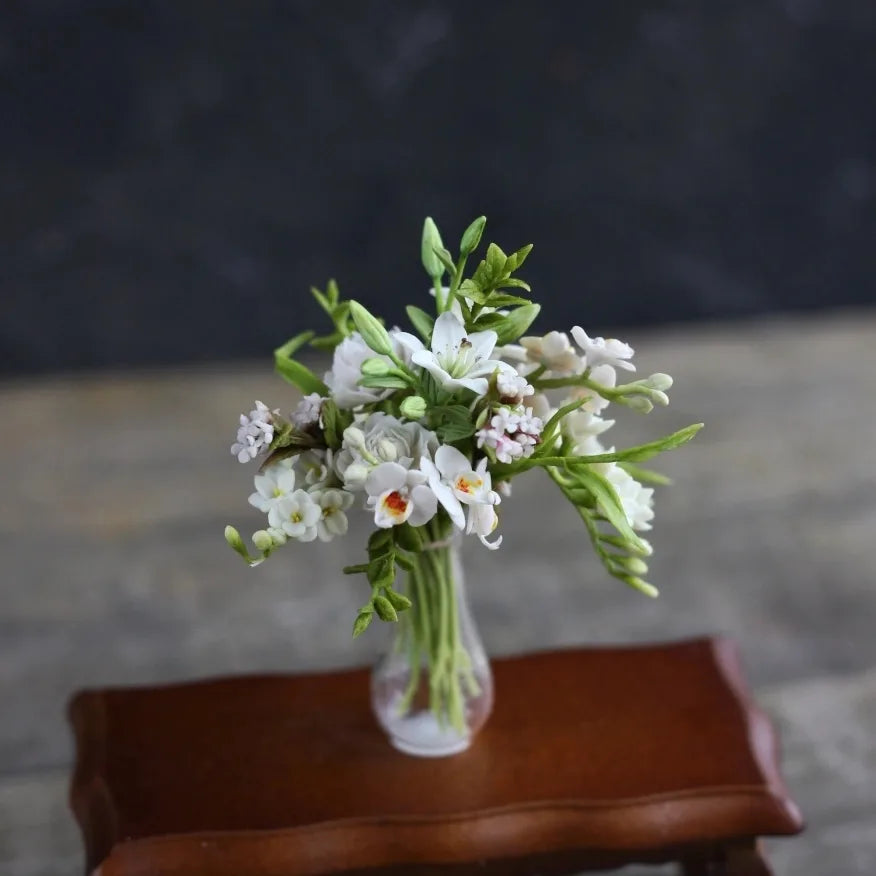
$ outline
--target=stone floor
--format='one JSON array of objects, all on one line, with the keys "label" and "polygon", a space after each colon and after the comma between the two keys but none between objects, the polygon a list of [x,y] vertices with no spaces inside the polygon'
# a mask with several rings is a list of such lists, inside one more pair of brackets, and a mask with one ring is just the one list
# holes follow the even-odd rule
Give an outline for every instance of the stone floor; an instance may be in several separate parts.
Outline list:
[{"label": "stone floor", "polygon": [[[778,875],[872,876],[876,871],[876,510],[876,311],[804,320],[779,320],[642,333],[635,337],[641,371],[664,370],[676,376],[672,407],[644,418],[622,412],[616,432],[632,443],[701,419],[708,425],[692,445],[664,458],[661,468],[676,481],[659,496],[652,579],[663,591],[653,602],[606,578],[586,548],[574,514],[536,471],[520,480],[501,520],[506,542],[497,555],[467,544],[467,568],[475,608],[488,648],[495,654],[590,642],[655,640],[721,630],[739,640],[751,682],[783,733],[785,773],[810,826],[802,837],[769,844]],[[359,560],[362,528],[332,546],[300,546],[251,572],[236,562],[221,540],[225,522],[250,532],[259,518],[246,504],[251,474],[227,454],[236,415],[256,397],[288,407],[290,395],[265,367],[20,381],[0,386],[7,451],[0,456],[0,552],[0,872],[13,876],[71,876],[82,871],[81,849],[65,800],[72,746],[62,710],[71,691],[85,685],[145,682],[232,672],[350,665],[369,661],[381,646],[378,634],[348,639],[358,582],[339,575],[340,564]]]}]

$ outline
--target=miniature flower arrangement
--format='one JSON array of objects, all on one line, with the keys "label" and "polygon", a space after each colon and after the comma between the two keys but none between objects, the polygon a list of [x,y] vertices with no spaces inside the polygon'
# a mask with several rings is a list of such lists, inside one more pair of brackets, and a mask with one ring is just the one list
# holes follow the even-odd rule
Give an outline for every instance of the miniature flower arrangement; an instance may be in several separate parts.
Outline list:
[{"label": "miniature flower arrangement", "polygon": [[[414,304],[406,311],[415,333],[386,326],[357,302],[341,300],[336,283],[312,292],[332,323],[331,333],[319,337],[307,330],[274,351],[277,371],[305,395],[288,417],[260,402],[241,421],[231,452],[242,462],[261,461],[250,503],[267,515],[267,525],[252,535],[253,556],[234,527],[226,527],[226,541],[252,566],[293,542],[326,541],[345,535],[354,506],[374,519],[365,561],[343,571],[366,576],[370,593],[353,620],[353,636],[361,635],[375,619],[398,624],[394,646],[372,677],[374,711],[398,748],[417,754],[445,754],[465,748],[492,708],[492,677],[467,607],[456,550],[459,535],[475,536],[489,551],[500,548],[499,509],[510,498],[513,479],[535,467],[545,472],[578,513],[606,572],[648,596],[658,592],[645,578],[651,547],[639,533],[651,529],[653,486],[666,480],[638,464],[690,440],[702,425],[696,424],[657,441],[621,450],[603,446],[604,435],[615,423],[604,414],[612,402],[645,413],[667,402],[672,379],[662,372],[620,384],[617,376],[634,372],[633,349],[622,341],[589,336],[580,326],[535,337],[526,334],[541,308],[524,295],[531,289],[517,274],[533,247],[527,246],[507,255],[494,243],[468,278],[466,263],[479,246],[486,219],[480,216],[463,234],[456,259],[444,246],[434,221],[425,220],[421,261],[432,283],[434,314]],[[293,356],[306,346],[332,352],[332,366],[322,379]]]}]

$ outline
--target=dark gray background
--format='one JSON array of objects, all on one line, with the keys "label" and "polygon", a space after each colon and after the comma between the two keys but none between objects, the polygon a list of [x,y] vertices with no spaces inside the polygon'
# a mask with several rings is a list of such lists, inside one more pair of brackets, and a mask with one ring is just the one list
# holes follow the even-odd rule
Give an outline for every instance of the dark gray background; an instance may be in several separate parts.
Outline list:
[{"label": "dark gray background", "polygon": [[335,275],[344,294],[361,298],[393,320],[429,285],[419,266],[418,239],[423,215],[433,214],[451,243],[478,212],[489,215],[488,235],[509,250],[531,240],[537,247],[524,273],[549,309],[544,329],[580,322],[597,333],[615,326],[874,302],[876,168],[876,3],[863,0],[770,0],[724,3],[457,2],[450,0],[243,3],[176,0],[137,3],[31,0],[4,4],[0,13],[0,370],[8,372],[194,361],[267,354],[272,346],[319,319],[306,289]]}]

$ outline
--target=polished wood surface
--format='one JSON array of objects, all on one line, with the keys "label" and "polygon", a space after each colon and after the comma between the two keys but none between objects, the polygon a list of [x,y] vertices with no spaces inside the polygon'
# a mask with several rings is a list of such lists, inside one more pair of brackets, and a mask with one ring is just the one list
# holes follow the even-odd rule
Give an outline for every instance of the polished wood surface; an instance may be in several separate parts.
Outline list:
[{"label": "polished wood surface", "polygon": [[166,873],[254,874],[296,876],[375,870],[387,872],[486,872],[478,862],[491,861],[494,873],[571,872],[586,866],[617,866],[635,860],[687,859],[688,863],[742,859],[757,836],[792,834],[801,829],[800,815],[788,797],[777,768],[775,738],[770,723],[746,693],[734,649],[728,641],[706,639],[671,645],[567,650],[496,660],[496,709],[469,752],[439,760],[408,758],[392,749],[372,720],[368,700],[368,673],[363,670],[311,675],[243,677],[151,688],[110,689],[78,693],[70,707],[79,751],[71,796],[85,838],[89,870],[101,865],[101,876]]}]

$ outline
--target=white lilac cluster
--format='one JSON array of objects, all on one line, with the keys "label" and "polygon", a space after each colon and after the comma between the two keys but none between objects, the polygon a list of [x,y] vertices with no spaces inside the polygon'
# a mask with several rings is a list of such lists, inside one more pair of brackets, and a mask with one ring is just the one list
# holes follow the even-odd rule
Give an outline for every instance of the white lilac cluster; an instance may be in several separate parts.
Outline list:
[{"label": "white lilac cluster", "polygon": [[236,441],[231,446],[231,453],[236,456],[241,463],[249,462],[271,445],[274,435],[274,417],[280,411],[271,411],[260,401],[255,401],[255,407],[248,416],[243,414],[240,415]]},{"label": "white lilac cluster", "polygon": [[501,407],[490,417],[488,425],[476,432],[477,446],[489,448],[499,462],[508,464],[518,459],[531,456],[539,442],[544,423],[541,418],[533,414],[532,408],[526,408],[521,405],[515,408]]}]

